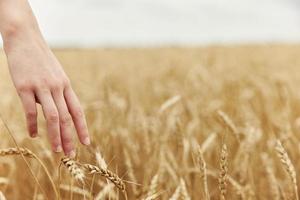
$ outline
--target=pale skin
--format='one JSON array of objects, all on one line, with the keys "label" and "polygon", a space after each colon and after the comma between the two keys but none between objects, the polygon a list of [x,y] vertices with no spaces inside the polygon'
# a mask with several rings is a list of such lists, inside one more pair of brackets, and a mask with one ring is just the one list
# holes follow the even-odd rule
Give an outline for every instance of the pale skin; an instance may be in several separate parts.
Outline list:
[{"label": "pale skin", "polygon": [[41,33],[37,22],[27,0],[0,0],[0,30],[2,37],[4,50],[6,54],[10,73],[14,84],[23,106],[27,122],[28,132],[31,137],[36,137],[38,133],[37,118],[37,102],[41,105],[44,117],[47,123],[47,129],[49,141],[54,152],[59,152],[63,151],[68,156],[75,157],[74,141],[72,141],[72,127],[74,124],[80,142],[85,145],[90,145],[90,140],[84,114],[77,96],[72,88],[69,80],[61,65],[46,43]]}]

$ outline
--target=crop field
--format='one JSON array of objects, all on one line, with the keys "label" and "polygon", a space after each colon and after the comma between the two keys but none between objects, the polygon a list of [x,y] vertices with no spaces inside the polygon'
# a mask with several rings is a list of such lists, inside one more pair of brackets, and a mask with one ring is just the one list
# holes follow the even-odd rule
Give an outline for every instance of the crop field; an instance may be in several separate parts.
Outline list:
[{"label": "crop field", "polygon": [[[31,140],[26,131],[24,114],[18,97],[11,82],[6,64],[5,56],[0,52],[0,196],[0,200],[85,199],[110,199],[149,200],[160,199],[164,200],[265,199],[298,199],[300,175],[300,46],[293,45],[216,46],[197,48],[111,49],[58,49],[54,51],[70,78],[73,86],[81,101],[86,114],[92,145],[87,148],[78,143],[76,160],[65,158],[63,154],[53,154],[48,143],[43,115],[39,116],[39,137]],[[74,130],[74,142],[77,137]]]}]

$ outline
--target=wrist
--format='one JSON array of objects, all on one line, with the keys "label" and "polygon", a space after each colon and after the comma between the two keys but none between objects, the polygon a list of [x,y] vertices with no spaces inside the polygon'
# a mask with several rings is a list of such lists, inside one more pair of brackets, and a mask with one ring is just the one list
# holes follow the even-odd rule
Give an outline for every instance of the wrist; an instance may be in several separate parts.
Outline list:
[{"label": "wrist", "polygon": [[3,38],[4,39],[8,38],[13,37],[17,34],[25,32],[27,30],[31,30],[37,28],[38,30],[38,26],[35,18],[29,4],[27,0],[0,0],[0,31]]},{"label": "wrist", "polygon": [[44,42],[41,34],[37,25],[37,24],[32,23],[28,23],[28,21],[24,20],[13,20],[5,25],[5,28],[1,29],[1,33],[3,40],[3,45],[5,52],[9,53],[8,52],[14,48],[12,47],[16,47],[21,43],[29,43],[33,44],[37,42],[41,44]]}]

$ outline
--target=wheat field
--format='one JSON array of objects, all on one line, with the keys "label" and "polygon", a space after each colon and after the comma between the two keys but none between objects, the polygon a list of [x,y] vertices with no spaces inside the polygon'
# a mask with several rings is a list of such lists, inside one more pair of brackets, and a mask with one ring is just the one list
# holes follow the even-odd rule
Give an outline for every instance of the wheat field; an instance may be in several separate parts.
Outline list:
[{"label": "wheat field", "polygon": [[298,199],[300,141],[300,45],[250,45],[248,46],[216,46],[197,48],[111,49],[56,49],[55,53],[63,65],[84,107],[93,144],[88,148],[77,144],[77,156],[75,160],[51,153],[47,138],[43,117],[39,115],[39,138],[33,140],[28,137],[21,105],[9,77],[4,54],[0,52],[0,113],[2,118],[0,128],[0,199],[33,199],[37,200],[48,199],[133,199],[149,200],[158,199],[180,200],[213,199]]}]

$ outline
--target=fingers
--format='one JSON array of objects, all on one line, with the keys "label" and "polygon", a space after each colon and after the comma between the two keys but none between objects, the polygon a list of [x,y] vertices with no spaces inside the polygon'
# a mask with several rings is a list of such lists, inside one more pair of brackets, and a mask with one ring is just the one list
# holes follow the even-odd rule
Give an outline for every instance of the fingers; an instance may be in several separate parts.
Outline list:
[{"label": "fingers", "polygon": [[75,152],[73,143],[72,138],[72,119],[71,115],[70,115],[63,95],[63,91],[59,92],[54,92],[53,95],[54,100],[58,110],[59,116],[60,131],[61,135],[61,140],[64,152],[65,152],[65,154],[71,157],[75,157]]},{"label": "fingers", "polygon": [[68,109],[73,119],[74,124],[77,131],[78,137],[82,144],[88,145],[90,144],[90,140],[87,127],[86,120],[83,111],[81,107],[78,99],[76,95],[71,87],[65,88],[64,95],[67,105]]},{"label": "fingers", "polygon": [[73,120],[77,133],[78,137],[82,144],[89,145],[90,143],[86,121],[81,107],[78,99],[76,95],[70,86],[66,86],[65,89],[58,87],[53,87],[53,89],[48,89],[36,87],[36,89],[30,90],[19,90],[19,94],[22,101],[23,105],[26,115],[28,131],[31,137],[35,137],[37,134],[37,111],[36,104],[37,102],[41,104],[43,111],[43,113],[47,123],[47,130],[50,143],[52,148],[54,152],[60,152],[64,149],[65,154],[71,157],[75,157],[75,152],[73,143],[72,138],[72,122]]},{"label": "fingers", "polygon": [[43,111],[47,124],[48,135],[52,148],[54,152],[60,152],[62,151],[62,147],[61,142],[60,133],[59,118],[58,111],[54,102],[50,91],[46,90],[39,90],[35,93],[42,106]]},{"label": "fingers", "polygon": [[36,137],[37,135],[37,111],[35,97],[33,93],[34,92],[28,91],[24,92],[19,94],[22,102],[25,113],[27,124],[27,128],[30,136],[32,137]]}]

